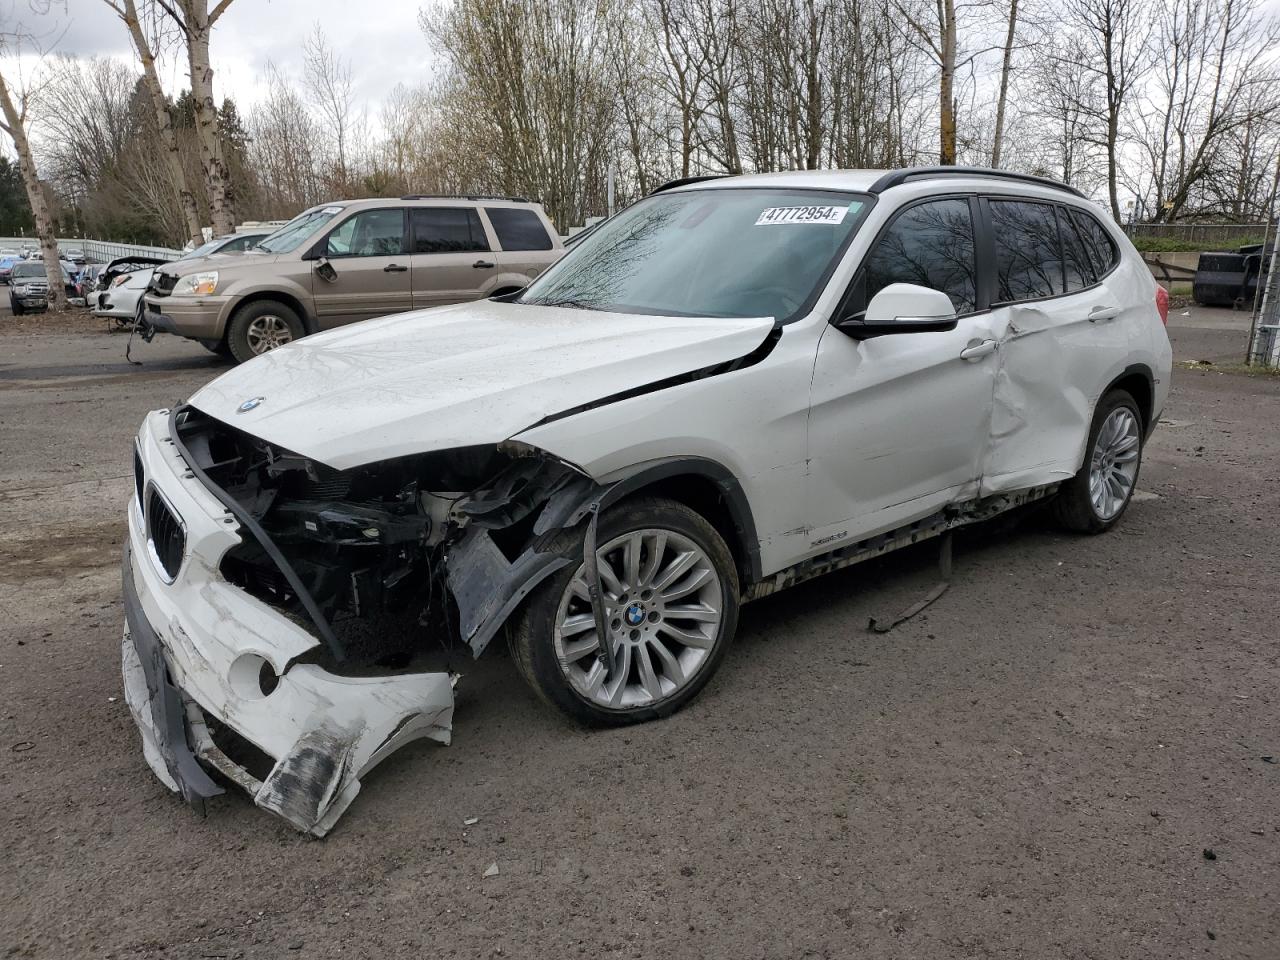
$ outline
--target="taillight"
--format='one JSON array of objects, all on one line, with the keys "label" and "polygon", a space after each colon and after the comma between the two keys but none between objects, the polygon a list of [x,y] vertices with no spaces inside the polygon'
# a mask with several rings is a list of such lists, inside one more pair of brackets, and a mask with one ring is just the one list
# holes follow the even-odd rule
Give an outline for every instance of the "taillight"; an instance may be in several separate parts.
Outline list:
[{"label": "taillight", "polygon": [[1170,302],[1169,292],[1162,286],[1158,283],[1156,286],[1156,305],[1162,324],[1167,325]]}]

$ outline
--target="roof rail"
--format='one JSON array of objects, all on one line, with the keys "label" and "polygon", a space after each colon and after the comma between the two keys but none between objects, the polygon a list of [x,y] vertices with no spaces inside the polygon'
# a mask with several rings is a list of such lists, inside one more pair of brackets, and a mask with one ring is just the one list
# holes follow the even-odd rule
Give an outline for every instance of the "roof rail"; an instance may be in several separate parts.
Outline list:
[{"label": "roof rail", "polygon": [[663,184],[651,191],[650,195],[652,195],[690,184],[723,178],[729,174],[717,174],[715,175],[707,175],[693,176],[676,179]]},{"label": "roof rail", "polygon": [[978,167],[956,166],[924,166],[898,169],[885,173],[870,186],[869,193],[878,194],[913,179],[952,176],[968,176],[1019,181],[1059,190],[1072,194],[1083,199],[1088,199],[1081,191],[1066,184],[1043,177],[1009,171]]},{"label": "roof rail", "polygon": [[524,203],[533,203],[538,201],[516,196],[486,195],[445,195],[413,195],[401,196],[401,200],[417,200],[446,199],[476,201],[504,201]]}]

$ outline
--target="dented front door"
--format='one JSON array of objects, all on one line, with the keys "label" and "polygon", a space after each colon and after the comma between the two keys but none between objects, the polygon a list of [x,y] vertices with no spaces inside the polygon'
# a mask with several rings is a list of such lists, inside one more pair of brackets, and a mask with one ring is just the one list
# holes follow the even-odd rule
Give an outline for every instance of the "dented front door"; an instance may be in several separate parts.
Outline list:
[{"label": "dented front door", "polygon": [[910,333],[857,341],[828,326],[820,341],[813,382],[809,435],[809,506],[811,546],[833,548],[842,542],[888,529],[931,512],[950,501],[973,495],[989,434],[996,351],[989,313],[962,316],[952,332]]}]

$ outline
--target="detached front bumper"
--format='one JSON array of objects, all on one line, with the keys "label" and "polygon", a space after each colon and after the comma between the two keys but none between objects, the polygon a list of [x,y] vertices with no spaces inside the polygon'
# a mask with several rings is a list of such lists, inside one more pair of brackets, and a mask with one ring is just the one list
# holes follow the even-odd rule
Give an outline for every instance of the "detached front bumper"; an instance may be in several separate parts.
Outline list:
[{"label": "detached front bumper", "polygon": [[[358,794],[363,774],[400,747],[419,737],[449,743],[453,708],[452,681],[446,672],[352,677],[338,675],[296,659],[319,644],[316,638],[283,614],[225,581],[218,570],[223,553],[240,540],[238,526],[209,492],[190,473],[167,436],[168,412],[158,411],[145,420],[138,443],[141,497],[131,496],[123,575],[126,616],[122,663],[126,696],[142,736],[144,756],[159,779],[189,802],[198,803],[222,791],[207,773],[214,769],[251,794],[256,805],[280,815],[300,830],[323,837]],[[154,489],[185,531],[185,550],[175,577],[169,577],[149,539],[147,507]],[[266,755],[272,765],[261,779],[229,757],[210,732],[211,719]]]}]

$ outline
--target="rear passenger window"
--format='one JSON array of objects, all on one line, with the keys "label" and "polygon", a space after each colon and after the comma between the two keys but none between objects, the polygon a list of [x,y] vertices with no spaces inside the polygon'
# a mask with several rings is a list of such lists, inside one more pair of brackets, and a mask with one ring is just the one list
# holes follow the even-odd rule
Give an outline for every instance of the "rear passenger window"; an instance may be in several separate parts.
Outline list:
[{"label": "rear passenger window", "polygon": [[477,213],[474,209],[465,207],[443,207],[439,208],[411,208],[413,253],[483,252],[491,249]]},{"label": "rear passenger window", "polygon": [[1048,297],[1064,292],[1064,272],[1054,207],[1048,204],[1014,201],[991,200],[989,204],[995,245],[996,302],[1007,303]]},{"label": "rear passenger window", "polygon": [[553,244],[541,220],[533,210],[519,208],[494,208],[486,207],[485,211],[494,229],[501,247],[505,251],[544,250],[552,249]]},{"label": "rear passenger window", "polygon": [[1060,207],[1057,210],[1066,277],[1066,290],[1070,292],[1088,287],[1097,282],[1098,277],[1086,244],[1076,227],[1066,208]]},{"label": "rear passenger window", "polygon": [[880,290],[893,283],[912,283],[944,292],[949,296],[957,313],[973,312],[976,304],[976,283],[973,222],[968,200],[956,198],[919,203],[902,212],[879,240],[866,261],[866,297],[867,303]]},{"label": "rear passenger window", "polygon": [[1091,214],[1073,208],[1070,213],[1084,244],[1095,274],[1099,279],[1115,266],[1118,258],[1116,246],[1109,233]]}]

